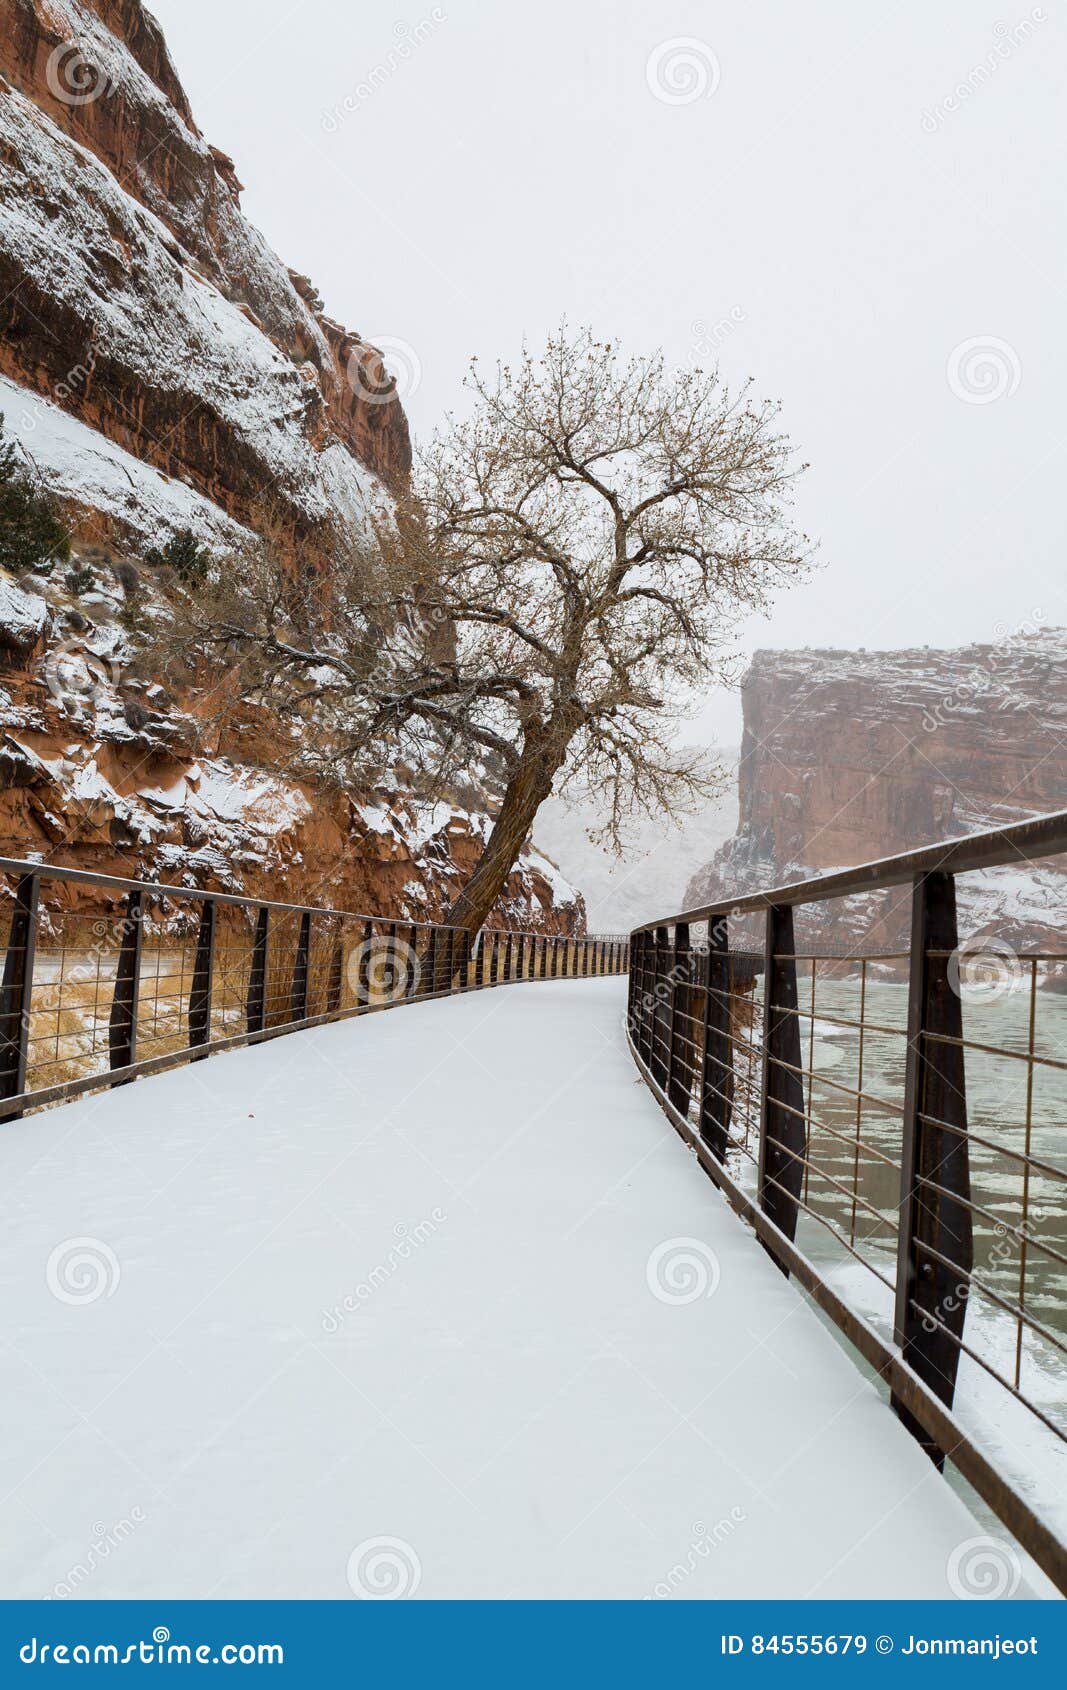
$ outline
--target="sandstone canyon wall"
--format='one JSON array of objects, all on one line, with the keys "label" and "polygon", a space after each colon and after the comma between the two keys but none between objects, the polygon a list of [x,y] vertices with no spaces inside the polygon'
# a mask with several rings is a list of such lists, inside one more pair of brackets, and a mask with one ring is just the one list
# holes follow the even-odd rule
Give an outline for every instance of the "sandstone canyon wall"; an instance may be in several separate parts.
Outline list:
[{"label": "sandstone canyon wall", "polygon": [[[0,0],[0,404],[5,434],[60,503],[83,579],[76,591],[55,577],[15,580],[0,571],[0,851],[112,872],[415,917],[438,912],[473,864],[488,825],[479,788],[434,803],[407,784],[402,770],[378,792],[329,790],[278,774],[289,750],[271,722],[257,719],[239,736],[213,727],[199,697],[176,697],[128,672],[134,641],[123,614],[132,583],[151,592],[143,553],[186,530],[222,554],[265,523],[283,524],[295,550],[329,518],[358,532],[404,483],[411,463],[408,428],[399,399],[375,349],[326,315],[310,280],[285,266],[242,215],[235,165],[200,135],[156,20],[135,0]],[[559,931],[581,925],[582,903],[549,861],[531,848],[512,875],[505,914]]]},{"label": "sandstone canyon wall", "polygon": [[[737,832],[690,882],[685,901],[688,908],[904,851],[946,837],[966,834],[1067,807],[1067,631],[1033,627],[994,643],[950,650],[916,649],[882,652],[815,650],[757,652],[743,683],[744,730],[739,769],[739,824]],[[960,877],[961,933],[993,932],[1012,945],[1051,942],[1059,928],[1067,882],[1060,860]],[[906,892],[818,905],[804,921],[807,934],[833,945],[898,946],[906,937]]]}]

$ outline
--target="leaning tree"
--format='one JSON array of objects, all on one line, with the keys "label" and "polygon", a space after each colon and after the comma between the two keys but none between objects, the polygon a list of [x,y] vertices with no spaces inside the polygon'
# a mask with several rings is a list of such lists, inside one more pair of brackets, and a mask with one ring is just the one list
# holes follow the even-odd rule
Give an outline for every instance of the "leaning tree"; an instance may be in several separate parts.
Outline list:
[{"label": "leaning tree", "polygon": [[455,651],[437,664],[426,717],[497,756],[505,774],[503,797],[479,862],[445,919],[474,933],[498,900],[541,805],[553,791],[581,787],[602,804],[603,833],[617,843],[620,826],[630,813],[676,815],[713,786],[699,756],[678,747],[679,723],[694,695],[732,672],[733,638],[742,615],[766,608],[772,590],[797,578],[809,564],[811,547],[787,520],[799,464],[778,425],[779,405],[755,399],[749,384],[732,393],[715,372],[669,369],[662,354],[624,359],[613,344],[562,328],[539,357],[526,351],[516,366],[501,365],[487,378],[474,360],[467,382],[474,400],[469,416],[451,422],[419,460],[414,488],[419,509],[407,529],[422,550],[423,580],[410,614],[455,628]]}]

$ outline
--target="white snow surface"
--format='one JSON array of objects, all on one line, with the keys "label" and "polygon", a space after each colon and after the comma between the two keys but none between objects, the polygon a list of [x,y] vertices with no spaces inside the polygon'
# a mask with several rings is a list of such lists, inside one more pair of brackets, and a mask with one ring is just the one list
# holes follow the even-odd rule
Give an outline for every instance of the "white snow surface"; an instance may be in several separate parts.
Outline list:
[{"label": "white snow surface", "polygon": [[0,627],[8,637],[18,645],[32,647],[42,634],[48,622],[48,608],[44,599],[35,594],[27,593],[5,574],[0,573]]},{"label": "white snow surface", "polygon": [[[418,1597],[948,1597],[947,1559],[980,1528],[702,1173],[636,1078],[622,1035],[623,982],[610,980],[517,985],[305,1031],[5,1126],[0,1142],[6,1220],[0,1244],[7,1314],[0,1391],[10,1419],[0,1447],[7,1520],[0,1557],[3,1596],[348,1598],[351,1552],[386,1537]],[[649,1260],[682,1241],[710,1271],[689,1301],[661,1301],[650,1289]],[[57,1247],[75,1240],[102,1265],[95,1301],[57,1298]]]},{"label": "white snow surface", "polygon": [[53,493],[88,510],[101,510],[155,544],[172,532],[190,528],[201,544],[230,549],[250,540],[250,534],[209,500],[180,480],[166,476],[48,400],[0,375],[0,408],[5,434],[17,440],[26,458]]}]

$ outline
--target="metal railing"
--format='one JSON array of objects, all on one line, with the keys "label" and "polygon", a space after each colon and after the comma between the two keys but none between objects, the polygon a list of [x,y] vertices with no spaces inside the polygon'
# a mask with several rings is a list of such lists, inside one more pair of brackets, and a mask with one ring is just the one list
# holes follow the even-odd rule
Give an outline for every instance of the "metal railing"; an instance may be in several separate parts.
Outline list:
[{"label": "metal railing", "polygon": [[5,959],[0,997],[0,1122],[104,1085],[115,1085],[223,1050],[368,1011],[521,981],[625,973],[629,941],[618,935],[567,937],[525,931],[484,929],[472,945],[466,931],[440,924],[404,921],[106,876],[39,863],[0,859],[0,937]]},{"label": "metal railing", "polygon": [[[676,915],[633,932],[627,1030],[636,1065],[672,1123],[784,1271],[792,1273],[888,1384],[894,1409],[939,1465],[948,1457],[1062,1591],[1067,1589],[1063,1523],[1049,1520],[1032,1498],[1057,1494],[1051,1467],[1067,1453],[1067,948],[1014,949],[996,937],[960,941],[956,878],[1001,869],[1067,853],[1067,812]],[[910,938],[902,948],[819,944],[827,900],[863,899],[850,908],[854,926],[870,928],[872,894],[883,894],[877,917],[891,931],[892,904],[910,907]],[[762,950],[753,947],[755,918],[762,924]]]}]

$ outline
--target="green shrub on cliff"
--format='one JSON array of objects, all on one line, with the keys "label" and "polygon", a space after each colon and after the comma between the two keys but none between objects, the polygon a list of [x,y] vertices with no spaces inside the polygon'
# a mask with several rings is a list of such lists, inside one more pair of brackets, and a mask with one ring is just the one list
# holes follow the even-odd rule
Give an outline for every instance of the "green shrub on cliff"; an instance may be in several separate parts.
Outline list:
[{"label": "green shrub on cliff", "polygon": [[144,553],[144,562],[153,567],[171,569],[185,587],[201,586],[207,579],[210,557],[207,550],[199,546],[191,530],[186,529],[171,537],[162,548],[151,547]]},{"label": "green shrub on cliff", "polygon": [[90,567],[80,563],[69,570],[65,578],[65,584],[69,592],[77,596],[84,594],[92,590],[96,584],[96,578],[94,570]]},{"label": "green shrub on cliff", "polygon": [[53,499],[35,484],[13,442],[2,438],[3,418],[0,414],[0,566],[14,574],[29,572],[48,576],[57,560],[66,560],[70,554],[70,535],[59,517]]}]

